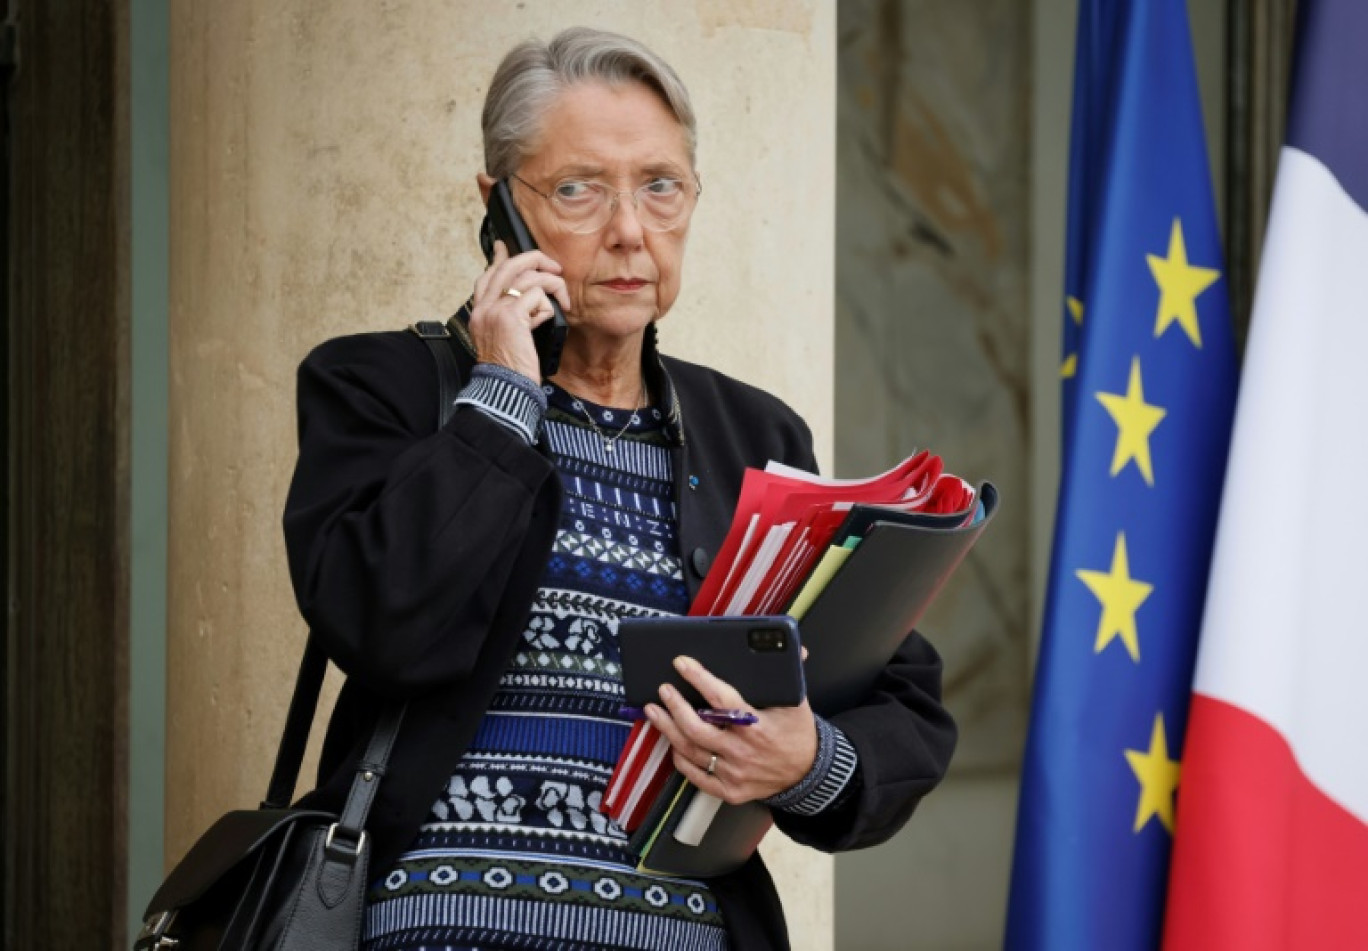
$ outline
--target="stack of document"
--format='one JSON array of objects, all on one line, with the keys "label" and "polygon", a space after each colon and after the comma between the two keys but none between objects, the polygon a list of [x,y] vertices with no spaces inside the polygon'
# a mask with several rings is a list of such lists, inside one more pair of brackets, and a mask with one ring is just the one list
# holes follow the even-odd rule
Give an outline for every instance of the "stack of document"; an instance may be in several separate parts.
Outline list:
[{"label": "stack of document", "polygon": [[[941,458],[922,450],[880,476],[857,480],[825,479],[778,464],[746,472],[731,528],[689,613],[697,616],[787,613],[802,620],[802,639],[810,653],[806,668],[809,701],[818,713],[831,714],[859,703],[943,583],[976,540],[996,509],[997,491],[988,483],[977,489],[958,477],[944,472]],[[727,808],[708,829],[717,801],[696,792],[673,770],[667,741],[644,720],[634,725],[606,791],[603,810],[633,836],[643,867],[672,874],[716,875],[744,861],[769,825],[768,810],[761,804]],[[715,839],[725,839],[729,849],[705,848]],[[679,850],[703,840],[704,849]]]},{"label": "stack of document", "polygon": [[956,476],[944,474],[941,458],[923,450],[880,476],[862,480],[826,479],[773,462],[763,471],[747,470],[730,531],[689,613],[700,616],[736,616],[772,614],[790,604],[856,506],[873,507],[893,518],[899,513],[947,514],[961,522],[972,515],[974,488]]}]

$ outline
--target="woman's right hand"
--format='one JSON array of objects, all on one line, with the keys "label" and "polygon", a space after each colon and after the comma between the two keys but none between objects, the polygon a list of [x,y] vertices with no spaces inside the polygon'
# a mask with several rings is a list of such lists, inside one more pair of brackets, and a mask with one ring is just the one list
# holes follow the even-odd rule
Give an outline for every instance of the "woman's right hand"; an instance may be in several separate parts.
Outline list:
[{"label": "woman's right hand", "polygon": [[540,364],[530,331],[552,316],[551,299],[558,301],[564,312],[569,310],[569,297],[559,264],[539,250],[510,257],[503,241],[495,241],[493,260],[475,283],[469,328],[480,362],[497,364],[522,374],[536,382],[540,382]]}]

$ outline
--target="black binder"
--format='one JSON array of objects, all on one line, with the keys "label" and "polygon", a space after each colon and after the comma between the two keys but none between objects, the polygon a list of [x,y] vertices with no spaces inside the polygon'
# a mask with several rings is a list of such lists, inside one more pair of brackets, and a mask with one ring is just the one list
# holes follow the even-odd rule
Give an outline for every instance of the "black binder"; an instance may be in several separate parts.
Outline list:
[{"label": "black binder", "polygon": [[862,701],[880,673],[992,519],[998,504],[998,492],[991,483],[985,483],[977,491],[983,516],[960,528],[924,524],[914,512],[910,521],[875,520],[859,544],[805,614],[799,626],[810,656],[805,667],[810,701],[815,711],[824,715],[836,714]]}]

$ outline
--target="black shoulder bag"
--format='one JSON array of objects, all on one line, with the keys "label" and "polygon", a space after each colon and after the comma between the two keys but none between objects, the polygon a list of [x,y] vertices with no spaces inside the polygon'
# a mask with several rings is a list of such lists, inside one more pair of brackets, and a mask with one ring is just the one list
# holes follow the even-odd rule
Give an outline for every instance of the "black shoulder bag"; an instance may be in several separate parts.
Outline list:
[{"label": "black shoulder bag", "polygon": [[[405,704],[391,704],[382,711],[340,814],[289,807],[327,665],[326,656],[312,633],[305,649],[265,801],[257,809],[228,812],[206,831],[168,876],[149,903],[133,951],[334,951],[359,947],[368,874],[369,842],[364,826],[404,715]],[[439,388],[439,428],[450,418],[461,380],[445,324],[426,320],[410,328],[430,346],[437,364]]]}]

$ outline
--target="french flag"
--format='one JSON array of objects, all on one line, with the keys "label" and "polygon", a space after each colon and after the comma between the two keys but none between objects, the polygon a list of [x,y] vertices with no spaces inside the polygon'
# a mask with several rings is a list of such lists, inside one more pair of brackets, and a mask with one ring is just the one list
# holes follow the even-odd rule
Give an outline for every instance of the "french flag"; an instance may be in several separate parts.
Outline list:
[{"label": "french flag", "polygon": [[1368,91],[1368,3],[1363,0],[1300,0],[1298,46],[1286,143],[1281,154],[1247,350],[1205,612],[1179,791],[1164,937],[1166,951],[1368,949]]}]

